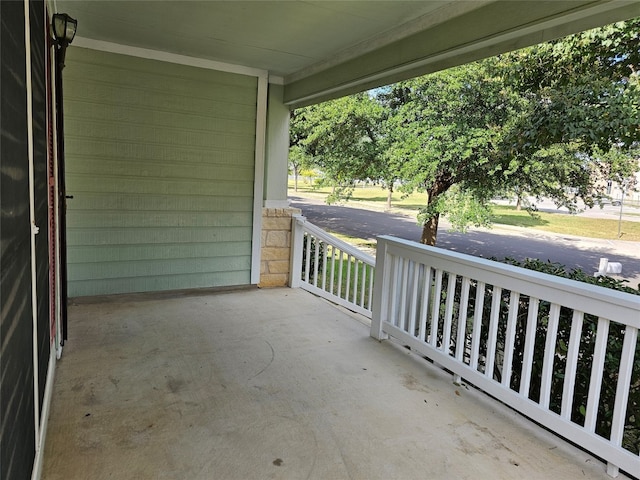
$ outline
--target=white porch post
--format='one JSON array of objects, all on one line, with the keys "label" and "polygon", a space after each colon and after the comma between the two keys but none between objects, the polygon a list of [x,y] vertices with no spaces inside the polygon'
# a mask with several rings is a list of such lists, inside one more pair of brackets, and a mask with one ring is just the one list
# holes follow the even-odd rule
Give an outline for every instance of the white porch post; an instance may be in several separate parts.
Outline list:
[{"label": "white porch post", "polygon": [[287,200],[288,162],[289,138],[289,109],[283,102],[284,89],[283,85],[269,83],[268,94],[267,135],[264,195],[264,208],[288,208],[289,204]]},{"label": "white porch post", "polygon": [[264,287],[279,287],[288,285],[291,261],[291,239],[292,215],[301,213],[298,209],[289,208],[287,196],[289,134],[289,108],[284,104],[283,99],[284,90],[283,85],[276,83],[272,77],[268,86],[267,103],[268,107],[267,114],[265,162],[262,217],[262,230],[260,276],[259,286]]},{"label": "white porch post", "polygon": [[383,330],[383,324],[388,318],[388,305],[389,277],[387,262],[387,251],[388,245],[386,239],[377,238],[377,246],[373,295],[372,314],[370,336],[379,340],[385,340],[389,337]]}]

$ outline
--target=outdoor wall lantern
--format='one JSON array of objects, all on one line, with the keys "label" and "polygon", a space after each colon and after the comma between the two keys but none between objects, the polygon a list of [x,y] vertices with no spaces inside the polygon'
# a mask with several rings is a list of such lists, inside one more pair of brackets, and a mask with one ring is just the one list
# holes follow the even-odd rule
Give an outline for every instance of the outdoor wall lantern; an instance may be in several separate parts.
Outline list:
[{"label": "outdoor wall lantern", "polygon": [[55,40],[58,47],[59,57],[59,64],[60,68],[64,68],[64,60],[66,48],[73,40],[75,36],[77,27],[77,20],[64,13],[57,13],[53,15],[52,22],[52,27]]}]

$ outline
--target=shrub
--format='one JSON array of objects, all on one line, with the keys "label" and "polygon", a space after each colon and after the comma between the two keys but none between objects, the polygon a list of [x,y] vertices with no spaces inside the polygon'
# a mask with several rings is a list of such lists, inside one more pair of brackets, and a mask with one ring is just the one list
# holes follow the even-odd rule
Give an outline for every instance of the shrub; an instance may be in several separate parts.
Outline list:
[{"label": "shrub", "polygon": [[[596,433],[606,438],[610,437],[618,374],[624,337],[624,326],[613,322],[609,330],[596,428]],[[571,418],[574,423],[584,424],[598,320],[592,315],[584,315]],[[640,296],[640,288],[632,288],[623,281],[606,276],[594,277],[578,269],[570,271],[564,266],[556,263],[527,260],[520,262],[507,257],[504,263],[583,282]],[[554,370],[549,408],[553,411],[560,413],[564,375],[573,311],[567,308],[561,308],[554,363]],[[637,343],[622,446],[638,455],[640,448],[640,342]],[[550,308],[549,302],[540,302],[530,389],[529,398],[535,401],[539,400],[547,325]],[[521,296],[518,311],[511,383],[511,389],[519,390],[521,377],[529,299]],[[509,307],[509,292],[502,292],[500,319],[506,319]],[[485,309],[490,309],[492,288],[486,289]],[[498,342],[504,349],[506,329],[500,328]],[[500,380],[502,363],[497,361],[494,378]],[[488,327],[489,310],[483,313],[483,331]]]}]

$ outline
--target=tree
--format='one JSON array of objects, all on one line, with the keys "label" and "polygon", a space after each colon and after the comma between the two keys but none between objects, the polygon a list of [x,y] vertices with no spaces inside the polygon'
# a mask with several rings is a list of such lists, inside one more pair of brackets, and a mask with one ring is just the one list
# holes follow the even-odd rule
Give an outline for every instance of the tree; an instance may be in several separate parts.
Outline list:
[{"label": "tree", "polygon": [[[626,22],[621,22],[500,56],[496,63],[506,85],[527,100],[504,147],[512,158],[508,173],[510,186],[536,196],[546,195],[553,197],[557,204],[575,211],[578,198],[590,207],[601,201],[604,194],[604,186],[596,181],[616,177],[618,171],[630,176],[638,168],[633,153],[634,146],[640,139],[640,91],[638,83],[638,67],[640,60],[640,18]],[[532,175],[531,168],[546,170],[547,175]]]},{"label": "tree", "polygon": [[420,212],[419,219],[423,226],[422,242],[435,245],[440,215],[447,215],[455,228],[463,229],[468,225],[484,225],[490,222],[489,200],[497,193],[514,192],[519,196],[550,197],[559,205],[575,211],[580,200],[591,207],[604,196],[604,179],[628,176],[638,168],[632,150],[640,141],[640,90],[638,68],[640,62],[639,19],[602,28],[379,89],[375,98],[370,94],[362,94],[307,108],[304,115],[307,133],[302,145],[336,188],[332,198],[350,195],[355,180],[374,179],[392,191],[397,182],[403,192],[423,191],[428,194],[427,205]]},{"label": "tree", "polygon": [[290,140],[290,147],[288,159],[290,170],[294,177],[294,188],[297,193],[298,189],[298,179],[302,170],[313,168],[313,157],[309,155],[305,148],[305,144],[309,134],[313,127],[306,117],[304,108],[292,112],[291,115],[289,132]]},{"label": "tree", "polygon": [[[399,164],[404,191],[425,191],[428,196],[427,204],[419,216],[423,224],[422,243],[435,245],[440,215],[456,213],[452,218],[454,226],[462,228],[469,223],[479,225],[488,223],[487,210],[481,207],[503,183],[501,159],[497,147],[502,143],[503,125],[508,124],[518,100],[503,88],[500,78],[493,76],[485,63],[479,62],[396,84],[383,98],[392,111],[389,120],[396,134],[390,148],[392,157],[403,159]],[[447,194],[455,184],[455,192]]]},{"label": "tree", "polygon": [[[361,93],[297,110],[292,118],[292,136],[291,143],[293,156],[306,154],[323,173],[323,183],[333,186],[333,192],[328,200],[333,201],[340,198],[349,198],[354,188],[354,182],[358,180],[377,180],[382,165],[381,130],[384,124],[382,116],[383,110],[380,104],[367,93]],[[297,146],[301,149],[300,153],[296,152]]]},{"label": "tree", "polygon": [[[640,140],[640,100],[637,65],[640,60],[639,20],[620,23],[428,76],[393,86],[387,99],[398,127],[405,129],[405,137],[394,148],[407,158],[403,168],[404,189],[426,190],[429,196],[427,207],[421,211],[420,218],[423,224],[422,243],[435,244],[439,215],[448,215],[458,227],[487,222],[486,201],[500,190],[553,198],[557,205],[576,211],[579,199],[590,207],[601,200],[605,189],[597,182],[616,170],[628,173],[638,167],[630,149]],[[453,195],[448,194],[453,185],[457,186]]]},{"label": "tree", "polygon": [[298,190],[298,180],[300,175],[303,171],[312,169],[314,165],[313,160],[309,155],[307,155],[303,147],[299,145],[291,145],[289,152],[288,160],[290,168],[290,172],[294,177],[294,189],[296,193]]},{"label": "tree", "polygon": [[402,143],[405,135],[404,131],[396,127],[390,117],[393,110],[388,103],[384,100],[385,95],[378,91],[378,96],[377,100],[382,106],[384,112],[381,138],[381,159],[376,172],[376,177],[377,181],[383,188],[387,190],[387,198],[386,207],[389,211],[392,206],[392,197],[397,185],[403,183],[403,165],[406,160],[406,158],[400,149],[394,149],[393,146]]}]

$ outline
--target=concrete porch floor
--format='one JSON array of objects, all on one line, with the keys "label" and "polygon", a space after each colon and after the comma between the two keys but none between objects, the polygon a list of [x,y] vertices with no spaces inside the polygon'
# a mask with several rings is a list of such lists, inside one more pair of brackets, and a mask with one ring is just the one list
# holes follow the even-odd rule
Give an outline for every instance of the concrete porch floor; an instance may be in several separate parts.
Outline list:
[{"label": "concrete porch floor", "polygon": [[92,479],[477,479],[608,478],[600,461],[560,440],[477,391],[453,384],[451,376],[390,341],[380,343],[369,337],[365,321],[303,291],[284,288],[216,293],[203,295],[122,296],[86,301],[70,306],[69,339],[57,367],[52,406],[48,426],[42,479]]}]

